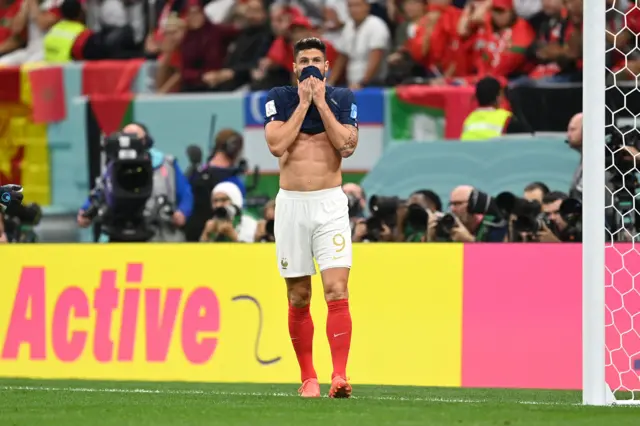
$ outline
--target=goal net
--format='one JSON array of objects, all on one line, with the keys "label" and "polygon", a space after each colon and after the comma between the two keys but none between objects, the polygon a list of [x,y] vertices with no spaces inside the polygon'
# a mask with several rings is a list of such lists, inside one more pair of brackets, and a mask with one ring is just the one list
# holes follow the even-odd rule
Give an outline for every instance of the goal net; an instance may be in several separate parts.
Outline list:
[{"label": "goal net", "polygon": [[640,245],[635,244],[640,238],[640,201],[636,209],[636,196],[640,171],[639,138],[640,92],[636,76],[640,71],[639,29],[633,28],[636,18],[640,28],[640,10],[636,9],[634,1],[608,0],[584,0],[583,17],[583,110],[584,116],[583,135],[583,403],[589,405],[640,404]]}]

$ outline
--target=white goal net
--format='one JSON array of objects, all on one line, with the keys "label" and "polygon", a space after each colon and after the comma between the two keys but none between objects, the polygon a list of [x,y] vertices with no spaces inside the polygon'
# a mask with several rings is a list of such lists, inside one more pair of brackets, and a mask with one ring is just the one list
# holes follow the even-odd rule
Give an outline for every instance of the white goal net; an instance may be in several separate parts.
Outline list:
[{"label": "white goal net", "polygon": [[636,8],[634,1],[608,0],[584,0],[583,63],[583,110],[584,114],[583,139],[583,403],[591,405],[624,404],[640,404],[640,245],[635,245],[640,239],[640,203],[636,206],[636,193],[639,194],[640,156],[636,156],[640,147],[640,134],[637,129],[640,125],[640,93],[637,76],[640,72],[640,50],[637,41],[640,37],[640,10]]}]

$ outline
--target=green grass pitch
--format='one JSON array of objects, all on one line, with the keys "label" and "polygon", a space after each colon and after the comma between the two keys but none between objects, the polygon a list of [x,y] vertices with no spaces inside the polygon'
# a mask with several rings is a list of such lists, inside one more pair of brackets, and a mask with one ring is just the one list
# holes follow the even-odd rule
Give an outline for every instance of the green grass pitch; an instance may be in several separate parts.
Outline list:
[{"label": "green grass pitch", "polygon": [[[386,386],[354,386],[354,397],[347,400],[319,399],[307,400],[297,397],[295,385],[152,383],[77,381],[49,381],[14,379],[0,379],[0,426],[196,426],[213,425],[236,426],[307,426],[318,425],[329,426],[354,425],[371,426],[385,425],[404,426],[418,425],[441,426],[636,426],[640,424],[640,406],[596,407],[580,406],[580,392],[520,390],[398,387]],[[323,385],[322,392],[327,393],[329,385]]]}]

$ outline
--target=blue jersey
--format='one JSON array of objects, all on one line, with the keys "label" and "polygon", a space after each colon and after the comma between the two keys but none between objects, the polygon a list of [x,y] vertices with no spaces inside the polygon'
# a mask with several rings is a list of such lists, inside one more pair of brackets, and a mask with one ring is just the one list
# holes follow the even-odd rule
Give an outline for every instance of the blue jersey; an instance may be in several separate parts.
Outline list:
[{"label": "blue jersey", "polygon": [[[279,121],[286,122],[291,116],[299,104],[298,88],[291,86],[284,86],[271,89],[268,93],[265,106],[265,126],[268,122],[275,121]],[[340,123],[352,125],[357,127],[357,108],[354,95],[350,89],[326,86],[326,102],[336,118]],[[326,132],[318,110],[313,103],[309,108],[302,124],[300,133],[315,134]]]}]

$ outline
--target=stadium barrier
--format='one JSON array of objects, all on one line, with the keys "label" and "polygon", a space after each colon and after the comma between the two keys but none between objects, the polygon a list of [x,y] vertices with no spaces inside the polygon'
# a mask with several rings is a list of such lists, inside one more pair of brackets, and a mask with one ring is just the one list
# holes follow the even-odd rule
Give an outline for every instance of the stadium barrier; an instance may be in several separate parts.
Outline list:
[{"label": "stadium barrier", "polygon": [[[297,381],[299,373],[287,332],[287,305],[284,285],[278,274],[272,245],[133,245],[61,245],[17,246],[3,253],[3,276],[0,291],[0,377],[105,379],[112,380],[233,382],[279,383]],[[354,246],[354,267],[350,281],[354,334],[348,372],[354,383],[395,385],[579,389],[581,385],[581,246],[544,244],[424,244],[366,244]],[[331,364],[324,329],[326,314],[319,275],[313,281],[315,296],[311,306],[316,326],[314,354],[320,377],[330,378]],[[629,274],[615,278],[617,290],[606,295],[629,309],[613,312],[619,325],[631,329],[631,318],[621,318],[634,304],[640,308],[640,296],[633,290],[633,272],[640,272],[640,258],[627,256],[624,263]],[[640,339],[635,333],[622,331],[626,349],[640,349]],[[619,367],[634,361],[622,353],[612,361]],[[613,271],[620,269],[619,256],[612,256],[608,266]],[[621,377],[631,386],[637,386],[638,374]],[[618,380],[618,374],[610,368],[607,373]]]}]

